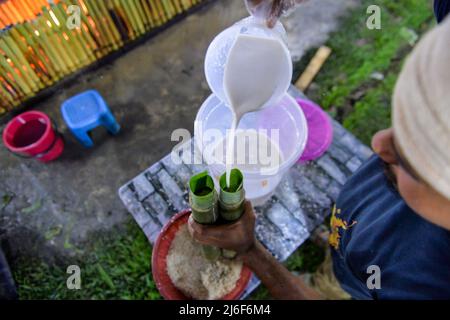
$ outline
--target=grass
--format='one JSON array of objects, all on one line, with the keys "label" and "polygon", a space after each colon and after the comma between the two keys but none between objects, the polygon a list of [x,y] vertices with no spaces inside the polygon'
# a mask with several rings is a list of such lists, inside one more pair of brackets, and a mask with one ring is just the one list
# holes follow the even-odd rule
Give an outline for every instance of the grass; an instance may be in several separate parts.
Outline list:
[{"label": "grass", "polygon": [[72,264],[80,266],[81,272],[81,290],[67,290],[66,281],[70,275],[66,273],[66,268],[61,266],[50,266],[39,261],[18,261],[13,269],[14,277],[18,284],[19,298],[24,299],[161,299],[151,275],[151,248],[144,234],[134,222],[130,222],[125,231],[120,232],[118,237],[114,231],[109,235],[98,240],[91,246],[89,254],[84,259],[64,262],[67,266]]},{"label": "grass", "polygon": [[[414,33],[421,34],[434,24],[430,2],[423,0],[363,0],[363,6],[352,11],[342,22],[341,28],[331,36],[327,45],[333,49],[332,55],[315,80],[315,89],[311,88],[307,93],[311,98],[320,104],[346,127],[368,145],[372,136],[376,131],[390,126],[390,104],[393,88],[405,57],[412,48],[409,43]],[[151,248],[146,239],[136,224],[130,223],[126,232],[114,233],[93,243],[90,253],[81,261],[70,261],[71,264],[77,264],[81,267],[82,289],[74,291],[66,289],[66,282],[68,275],[62,266],[49,266],[39,261],[17,261],[12,268],[19,289],[20,299],[161,299],[150,273]],[[323,251],[308,241],[287,260],[286,265],[290,270],[298,272],[313,272],[323,259]],[[365,10],[369,4],[378,4],[382,9],[382,30],[368,30],[365,23],[367,15]],[[303,70],[316,50],[312,50],[296,67],[297,75]],[[252,299],[271,298],[266,289],[262,287],[252,295]],[[376,72],[383,75],[383,80],[376,80],[371,76]]]},{"label": "grass", "polygon": [[[350,14],[343,22],[339,31],[331,35],[327,45],[334,51],[315,80],[316,89],[307,91],[308,96],[316,101],[333,116],[365,143],[370,144],[371,137],[379,130],[390,126],[391,96],[399,72],[406,56],[412,48],[411,43],[415,34],[420,35],[434,24],[432,7],[429,1],[417,0],[392,1],[388,0],[363,0],[363,5]],[[366,26],[366,8],[373,3],[381,7],[381,30],[369,30]],[[312,50],[297,66],[297,75],[303,70],[316,50]],[[382,75],[384,79],[380,81],[373,78],[374,72]]]}]

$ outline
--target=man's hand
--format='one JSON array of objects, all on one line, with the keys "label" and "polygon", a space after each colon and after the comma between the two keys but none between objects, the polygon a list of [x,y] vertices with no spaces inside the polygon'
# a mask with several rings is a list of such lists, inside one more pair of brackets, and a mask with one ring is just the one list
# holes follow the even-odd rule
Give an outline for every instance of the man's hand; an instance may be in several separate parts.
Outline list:
[{"label": "man's hand", "polygon": [[195,222],[191,216],[189,219],[188,227],[189,231],[194,238],[202,244],[210,245],[237,252],[244,262],[261,280],[266,286],[274,298],[287,300],[298,299],[321,299],[320,295],[312,289],[307,286],[301,279],[292,274],[266,250],[262,244],[256,240],[254,233],[255,225],[255,216],[250,202],[246,200],[244,213],[238,221],[225,225],[214,226],[202,225]]},{"label": "man's hand", "polygon": [[255,216],[250,202],[246,200],[244,213],[240,219],[235,222],[229,224],[214,226],[202,225],[195,222],[191,215],[189,219],[188,229],[191,234],[196,240],[202,244],[210,245],[234,251],[241,255],[244,255],[250,251],[255,245],[256,240],[254,235],[255,221]]},{"label": "man's hand", "polygon": [[288,11],[305,0],[245,0],[248,10],[252,15],[262,19],[266,19],[268,27],[273,28],[277,22],[280,17]]}]

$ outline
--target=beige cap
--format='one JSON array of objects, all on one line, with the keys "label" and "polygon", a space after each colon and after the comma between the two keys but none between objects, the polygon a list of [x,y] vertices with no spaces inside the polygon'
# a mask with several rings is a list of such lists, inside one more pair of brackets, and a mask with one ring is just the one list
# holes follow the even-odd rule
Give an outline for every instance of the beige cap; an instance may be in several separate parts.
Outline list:
[{"label": "beige cap", "polygon": [[443,23],[424,36],[407,60],[396,85],[393,100],[393,125],[396,142],[406,160],[427,184],[445,197],[450,200],[450,18],[447,18]]}]

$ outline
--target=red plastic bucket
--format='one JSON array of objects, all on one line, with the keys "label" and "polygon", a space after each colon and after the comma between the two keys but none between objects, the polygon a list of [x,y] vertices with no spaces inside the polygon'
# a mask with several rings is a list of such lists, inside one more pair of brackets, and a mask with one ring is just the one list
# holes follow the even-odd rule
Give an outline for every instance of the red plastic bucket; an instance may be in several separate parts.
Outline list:
[{"label": "red plastic bucket", "polygon": [[[167,300],[191,300],[191,298],[186,296],[174,286],[167,272],[167,256],[172,242],[177,232],[181,226],[187,223],[192,210],[185,210],[176,215],[165,225],[160,234],[153,249],[152,258],[152,274],[157,287],[161,295]],[[221,300],[238,300],[246,288],[252,276],[252,272],[248,267],[244,265],[241,272],[240,279],[237,281],[236,286],[230,293],[220,299]]]},{"label": "red plastic bucket", "polygon": [[28,111],[12,119],[7,125],[3,132],[3,143],[9,150],[19,156],[29,158],[35,158],[40,161],[46,163],[56,159],[60,156],[64,149],[64,142],[61,136],[53,126],[49,117],[44,113],[37,111]]}]

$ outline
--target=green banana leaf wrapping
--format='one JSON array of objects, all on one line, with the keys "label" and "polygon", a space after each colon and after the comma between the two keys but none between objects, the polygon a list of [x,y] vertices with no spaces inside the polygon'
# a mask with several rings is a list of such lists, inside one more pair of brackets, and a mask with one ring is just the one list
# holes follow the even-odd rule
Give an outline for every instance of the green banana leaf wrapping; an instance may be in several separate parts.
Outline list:
[{"label": "green banana leaf wrapping", "polygon": [[[241,171],[237,169],[232,169],[230,176],[230,185],[228,188],[226,181],[226,174],[222,175],[219,182],[220,186],[219,204],[219,208],[220,216],[225,220],[230,222],[238,220],[242,215],[244,211],[245,193],[243,186],[243,175]],[[225,258],[232,259],[236,257],[237,253],[231,250],[222,249],[222,254]]]},{"label": "green banana leaf wrapping", "polygon": [[221,252],[222,253],[220,248],[208,245],[202,245],[202,253],[205,258],[210,261],[215,261],[221,256]]},{"label": "green banana leaf wrapping", "polygon": [[[191,177],[189,184],[189,201],[192,211],[193,218],[197,223],[204,224],[214,224],[217,220],[219,216],[217,201],[218,199],[213,180],[206,171]],[[203,245],[202,250],[203,256],[210,261],[214,261],[218,259],[221,253],[221,249],[213,246]]]},{"label": "green banana leaf wrapping", "polygon": [[226,174],[222,175],[219,182],[220,186],[219,205],[220,216],[227,221],[234,221],[239,219],[242,215],[244,210],[245,192],[243,185],[243,175],[241,171],[237,169],[232,169],[230,177],[230,185],[228,188],[226,181]]},{"label": "green banana leaf wrapping", "polygon": [[191,177],[189,184],[189,200],[194,220],[198,223],[203,224],[214,224],[217,220],[219,216],[217,204],[217,193],[215,189],[213,180],[206,171]]}]

